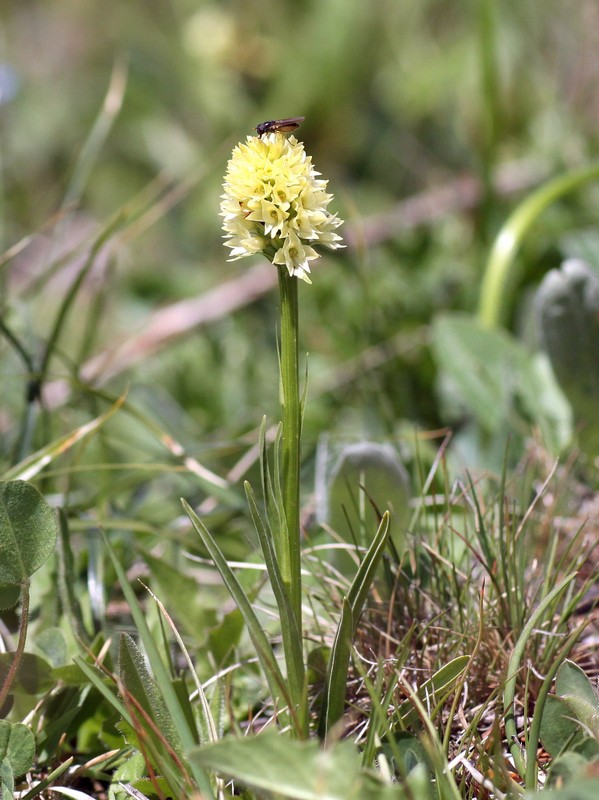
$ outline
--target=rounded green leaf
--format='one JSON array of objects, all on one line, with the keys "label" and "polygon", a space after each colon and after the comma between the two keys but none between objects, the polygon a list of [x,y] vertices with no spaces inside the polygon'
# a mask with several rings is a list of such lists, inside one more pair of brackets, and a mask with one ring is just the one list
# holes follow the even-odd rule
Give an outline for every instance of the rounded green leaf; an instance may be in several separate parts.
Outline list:
[{"label": "rounded green leaf", "polygon": [[21,593],[21,589],[20,585],[14,584],[0,584],[0,610],[3,610],[13,608],[19,601]]},{"label": "rounded green leaf", "polygon": [[17,777],[25,773],[32,767],[35,753],[35,742],[33,734],[27,726],[21,723],[11,723],[5,720],[0,720],[0,761],[6,758],[12,769],[13,775]]},{"label": "rounded green leaf", "polygon": [[585,772],[589,765],[589,761],[582,754],[572,751],[567,751],[555,759],[551,763],[546,785],[552,787],[556,787],[563,786],[574,781],[577,781],[584,777]]},{"label": "rounded green leaf", "polygon": [[[55,681],[50,664],[44,659],[32,653],[26,652],[22,655],[18,671],[11,690],[12,695],[22,694],[34,696],[42,695],[54,687]],[[14,658],[14,653],[0,653],[0,686],[5,681]]]},{"label": "rounded green leaf", "polygon": [[553,695],[549,695],[546,699],[541,724],[540,736],[543,746],[551,756],[556,757],[567,748],[571,749],[574,744],[579,743],[582,736],[580,728],[573,719],[566,706],[561,699]]},{"label": "rounded green leaf", "polygon": [[580,444],[587,453],[596,454],[599,444],[599,417],[597,402],[599,395],[599,352],[596,339],[599,335],[599,277],[593,268],[580,259],[569,259],[562,264],[561,269],[548,271],[537,291],[535,302],[539,329],[543,347],[548,355],[556,377],[572,407],[576,421],[583,424],[583,434],[580,438]]},{"label": "rounded green leaf", "polygon": [[596,756],[598,751],[597,741],[589,735],[581,724],[576,720],[574,712],[564,700],[554,695],[549,695],[546,699],[541,723],[540,738],[545,749],[554,758],[566,751],[576,751],[588,758]]},{"label": "rounded green leaf", "polygon": [[556,678],[556,694],[561,697],[572,696],[586,701],[591,707],[594,712],[599,712],[599,704],[595,691],[591,682],[583,670],[576,664],[569,660],[565,660],[563,664],[559,667]]},{"label": "rounded green leaf", "polygon": [[64,633],[58,627],[50,627],[38,633],[35,638],[35,647],[38,651],[54,668],[62,666],[67,664],[67,644]]},{"label": "rounded green leaf", "polygon": [[544,347],[547,351],[559,381],[574,404],[585,408],[594,402],[599,394],[599,355],[596,344],[599,333],[599,277],[592,267],[579,259],[569,259],[562,264],[561,269],[554,269],[547,273],[538,289],[535,301],[541,335]]},{"label": "rounded green leaf", "polygon": [[590,703],[583,699],[574,695],[564,695],[560,698],[571,710],[573,715],[582,725],[591,730],[596,726],[598,717],[596,707]]},{"label": "rounded green leaf", "polygon": [[54,512],[37,489],[27,482],[18,481],[0,482],[0,583],[18,584],[27,579],[44,564],[54,550],[58,532],[58,526]]},{"label": "rounded green leaf", "polygon": [[[329,480],[328,503],[327,513],[321,514],[336,531],[345,531],[348,526],[348,518],[355,532],[361,530],[361,521],[358,509],[358,497],[361,487],[365,489],[369,500],[376,504],[381,514],[390,507],[397,513],[404,515],[409,503],[410,495],[408,474],[397,452],[391,445],[372,442],[360,442],[343,446],[333,466]],[[380,519],[371,507],[370,501],[365,512],[367,525],[373,536],[378,527]],[[368,546],[369,541],[361,543]]]},{"label": "rounded green leaf", "polygon": [[[324,437],[319,445],[318,464],[316,480],[317,494],[317,518],[331,527],[350,545],[358,545],[364,548],[369,547],[380,524],[380,516],[387,510],[391,511],[395,523],[391,532],[391,541],[399,557],[404,550],[404,531],[408,525],[411,512],[410,505],[411,492],[408,474],[396,449],[388,443],[364,442],[331,444]],[[356,567],[355,554],[336,549],[327,555],[328,562],[347,576],[354,575]]]}]

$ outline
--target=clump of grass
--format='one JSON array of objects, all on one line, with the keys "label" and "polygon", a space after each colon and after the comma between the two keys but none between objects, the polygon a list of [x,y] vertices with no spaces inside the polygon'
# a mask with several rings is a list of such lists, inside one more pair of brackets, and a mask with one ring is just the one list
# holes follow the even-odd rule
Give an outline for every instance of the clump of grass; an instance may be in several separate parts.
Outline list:
[{"label": "clump of grass", "polygon": [[[504,776],[496,785],[527,780],[514,763],[514,747],[535,757],[540,742],[529,742],[530,726],[546,680],[567,657],[580,660],[593,675],[598,666],[592,638],[586,634],[586,614],[594,596],[587,593],[599,576],[594,555],[597,540],[585,534],[577,503],[582,488],[570,466],[554,467],[543,477],[547,459],[538,449],[534,460],[530,457],[517,466],[510,477],[487,478],[477,484],[470,478],[439,497],[420,498],[419,505],[428,512],[418,514],[402,559],[388,566],[394,582],[378,588],[386,594],[385,599],[370,605],[359,627],[355,650],[356,659],[348,685],[348,711],[343,734],[365,743],[374,735],[382,743],[407,732],[422,736],[431,722],[448,762],[453,764],[462,797],[478,797],[488,776]],[[436,676],[461,656],[469,656],[467,666],[448,692],[438,691],[431,683]],[[428,720],[408,711],[415,692],[428,681],[430,692],[423,700]],[[533,628],[527,631],[528,620],[544,608]],[[514,662],[516,648],[521,648],[521,657]]]}]

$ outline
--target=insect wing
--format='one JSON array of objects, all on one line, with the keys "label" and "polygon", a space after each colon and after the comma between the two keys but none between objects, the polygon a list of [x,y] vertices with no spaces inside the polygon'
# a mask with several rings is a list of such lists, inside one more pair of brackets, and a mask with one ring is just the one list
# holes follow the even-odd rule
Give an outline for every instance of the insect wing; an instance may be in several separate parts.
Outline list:
[{"label": "insect wing", "polygon": [[298,128],[305,118],[306,117],[293,117],[276,121],[276,130],[283,133],[287,133],[292,131]]},{"label": "insect wing", "polygon": [[288,133],[298,128],[305,117],[294,117],[277,120],[271,120],[260,123],[255,128],[259,137],[267,133],[275,132]]}]

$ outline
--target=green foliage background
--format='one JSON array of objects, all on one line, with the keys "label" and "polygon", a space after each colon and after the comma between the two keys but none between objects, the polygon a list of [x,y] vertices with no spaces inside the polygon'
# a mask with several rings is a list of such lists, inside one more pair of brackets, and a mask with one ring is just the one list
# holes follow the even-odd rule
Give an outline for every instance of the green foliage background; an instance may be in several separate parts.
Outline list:
[{"label": "green foliage background", "polygon": [[[357,435],[390,435],[403,417],[428,428],[444,422],[436,401],[432,363],[422,345],[425,325],[439,308],[474,308],[488,242],[514,201],[490,190],[473,210],[435,213],[407,229],[397,202],[473,173],[485,182],[498,164],[518,159],[520,174],[550,174],[585,161],[597,144],[592,80],[596,70],[592,3],[582,3],[574,15],[560,2],[451,3],[332,0],[325,2],[173,2],[99,4],[6,2],[2,11],[3,66],[17,93],[2,106],[3,238],[6,247],[44,226],[68,193],[79,153],[100,108],[116,60],[128,65],[124,105],[84,184],[79,211],[51,237],[44,235],[3,273],[4,296],[25,294],[28,311],[15,311],[21,331],[34,341],[47,333],[47,315],[64,290],[65,270],[39,288],[32,276],[73,241],[88,235],[158,176],[177,185],[194,176],[179,202],[117,251],[116,261],[99,281],[103,307],[86,355],[138,328],[153,309],[199,293],[248,268],[245,263],[226,264],[217,214],[220,185],[229,149],[263,119],[305,114],[301,135],[336,195],[335,206],[347,221],[355,246],[336,258],[324,257],[317,269],[315,286],[302,299],[304,350],[310,352],[311,385],[332,381],[334,390],[310,405],[306,434],[312,441],[323,426]],[[121,383],[158,385],[180,402],[205,435],[227,438],[254,425],[262,412],[275,413],[276,403],[269,378],[275,365],[274,312],[269,296],[138,365]],[[558,262],[559,232],[574,222],[564,209],[549,215],[530,242],[528,256],[538,274]],[[393,342],[389,356],[374,372],[355,366],[350,381],[336,386],[332,369],[380,342]],[[84,307],[70,317],[63,341],[64,359],[80,358]],[[380,212],[392,216],[379,235],[372,234],[371,218]],[[578,203],[576,225],[585,225],[586,204]],[[11,374],[8,388],[20,392],[20,376]],[[53,376],[65,372],[54,360]]]},{"label": "green foliage background", "polygon": [[[435,456],[448,427],[457,429],[455,449],[469,467],[502,467],[507,434],[513,437],[512,461],[518,460],[532,431],[555,453],[566,441],[565,404],[537,360],[531,296],[544,274],[570,255],[584,255],[595,270],[599,264],[596,228],[599,190],[593,183],[550,206],[529,230],[519,256],[521,281],[509,298],[505,330],[479,333],[473,321],[485,266],[494,237],[518,202],[546,179],[592,163],[597,149],[599,11],[593,1],[477,0],[289,0],[53,2],[4,0],[0,13],[0,381],[0,476],[33,479],[51,505],[61,509],[58,557],[47,562],[32,579],[30,645],[51,659],[63,682],[40,759],[52,767],[62,743],[61,714],[69,714],[69,751],[94,755],[122,745],[115,725],[122,717],[136,737],[126,706],[83,658],[77,636],[97,655],[115,628],[164,645],[158,612],[128,579],[139,572],[176,618],[201,680],[253,653],[243,621],[206,559],[208,552],[181,512],[181,496],[198,512],[228,559],[247,562],[236,574],[268,635],[278,632],[268,587],[255,578],[256,538],[241,481],[261,482],[256,459],[226,485],[221,480],[256,444],[263,414],[268,426],[279,419],[276,293],[266,292],[210,320],[154,347],[139,337],[161,309],[187,313],[177,305],[250,273],[250,261],[227,263],[218,214],[221,183],[231,148],[265,119],[304,115],[299,134],[334,194],[348,248],[316,262],[312,287],[300,286],[301,351],[308,354],[309,384],[303,435],[303,526],[313,534],[318,513],[318,443],[325,434],[334,461],[344,442],[392,443],[408,468],[399,485],[401,537],[414,534],[408,578],[434,592],[440,607],[456,613],[466,643],[474,647],[478,594],[470,548],[479,549],[499,600],[496,624],[507,657],[530,612],[569,567],[556,542],[541,582],[528,580],[532,549],[547,553],[547,525],[529,541],[502,506],[507,485],[521,514],[540,484],[537,463],[496,483],[467,486],[475,501],[453,509],[445,473],[433,480]],[[231,717],[264,697],[264,680],[252,661],[236,673]],[[335,620],[342,602],[311,573],[305,585],[327,624]],[[107,353],[106,371],[131,339],[141,348],[111,377],[88,380],[90,358]],[[121,639],[121,669],[132,676],[143,662],[132,639]],[[17,679],[15,720],[31,712],[41,692],[28,694]],[[465,656],[450,634],[431,671]],[[433,498],[408,519],[407,487]],[[565,629],[586,587],[578,585],[559,622]],[[39,654],[26,653],[24,674],[50,668]],[[18,626],[13,594],[1,620],[12,633]],[[198,782],[203,759],[218,758],[219,746],[191,761]],[[179,708],[183,730],[187,724],[167,675],[169,711]],[[537,649],[556,670],[558,649]],[[158,645],[151,666],[168,672]],[[408,594],[415,616],[427,598]],[[115,647],[106,656],[107,668],[118,670]],[[366,749],[370,763],[375,759],[374,737]],[[571,559],[584,564],[584,543]],[[218,688],[209,700],[223,711]],[[423,530],[433,541],[417,550]],[[40,380],[46,403],[36,404]],[[161,756],[160,735],[150,745]],[[172,785],[181,777],[173,760]],[[108,559],[101,531],[112,547]]]}]

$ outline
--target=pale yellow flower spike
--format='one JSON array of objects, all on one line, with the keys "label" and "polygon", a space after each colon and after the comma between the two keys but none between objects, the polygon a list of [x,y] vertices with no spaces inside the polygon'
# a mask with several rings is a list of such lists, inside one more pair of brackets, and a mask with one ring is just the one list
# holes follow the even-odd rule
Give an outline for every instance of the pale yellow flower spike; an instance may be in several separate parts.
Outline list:
[{"label": "pale yellow flower spike", "polygon": [[221,203],[221,215],[224,219],[225,245],[232,250],[228,261],[262,253],[276,266],[285,266],[290,274],[310,283],[310,261],[319,257],[313,246],[323,245],[333,250],[344,246],[336,230],[343,221],[326,209],[333,197],[326,192],[327,181],[320,178],[304,148],[292,135],[288,139],[283,133],[273,132],[257,136],[248,136],[247,141],[236,146],[228,163]]}]

